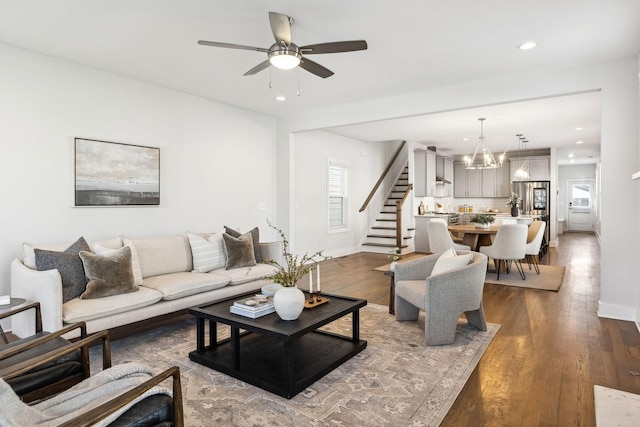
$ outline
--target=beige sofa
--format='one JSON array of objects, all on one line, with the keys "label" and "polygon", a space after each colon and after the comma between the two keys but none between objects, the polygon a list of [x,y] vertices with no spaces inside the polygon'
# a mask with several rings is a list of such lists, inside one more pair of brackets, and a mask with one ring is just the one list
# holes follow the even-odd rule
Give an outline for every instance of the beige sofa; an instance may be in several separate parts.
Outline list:
[{"label": "beige sofa", "polygon": [[[84,321],[89,333],[125,325],[259,289],[267,283],[272,283],[268,278],[276,273],[276,267],[262,262],[252,266],[229,269],[219,268],[205,273],[194,270],[192,251],[187,234],[162,237],[126,240],[135,250],[134,264],[138,261],[141,283],[137,291],[93,299],[74,298],[63,303],[62,281],[58,269],[39,271],[35,269],[34,247],[63,252],[70,244],[38,245],[23,244],[24,260],[14,259],[11,266],[11,296],[25,298],[29,301],[40,301],[42,309],[43,330],[55,331],[70,323]],[[13,320],[11,329],[19,336],[31,334],[33,330],[33,315],[26,314]],[[282,242],[259,243],[264,259],[280,260],[282,253]],[[123,238],[90,243],[92,250],[101,247],[116,249],[123,246]]]}]

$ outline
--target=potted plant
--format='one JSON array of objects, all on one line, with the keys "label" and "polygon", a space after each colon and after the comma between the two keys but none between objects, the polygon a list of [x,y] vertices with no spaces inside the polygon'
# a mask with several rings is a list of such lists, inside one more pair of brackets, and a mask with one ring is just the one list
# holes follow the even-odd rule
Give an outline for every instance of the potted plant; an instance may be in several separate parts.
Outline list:
[{"label": "potted plant", "polygon": [[268,225],[279,233],[282,239],[283,249],[282,259],[280,262],[270,259],[263,261],[274,266],[278,269],[276,274],[269,279],[283,287],[274,294],[274,305],[277,313],[284,320],[294,320],[298,318],[304,308],[305,295],[296,286],[297,281],[310,272],[314,264],[331,258],[324,255],[319,251],[311,255],[305,254],[301,257],[291,254],[288,250],[288,241],[283,231],[279,228],[267,221]]},{"label": "potted plant", "polygon": [[493,215],[479,214],[473,216],[470,220],[470,222],[473,222],[477,228],[489,228],[490,224],[494,222],[495,220],[495,216]]},{"label": "potted plant", "polygon": [[511,208],[511,213],[512,217],[517,217],[519,214],[519,209],[518,209],[522,201],[522,198],[516,193],[512,193],[508,200],[507,201],[506,206],[507,206]]}]

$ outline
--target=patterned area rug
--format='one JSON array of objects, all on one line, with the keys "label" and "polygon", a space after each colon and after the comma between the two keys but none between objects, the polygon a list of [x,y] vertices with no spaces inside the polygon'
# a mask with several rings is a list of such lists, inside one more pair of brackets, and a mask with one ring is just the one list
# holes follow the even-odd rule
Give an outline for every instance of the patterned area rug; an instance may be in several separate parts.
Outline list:
[{"label": "patterned area rug", "polygon": [[[419,322],[396,322],[386,306],[370,304],[361,310],[360,338],[369,341],[366,349],[291,399],[283,398],[190,361],[187,354],[195,348],[195,322],[188,320],[111,343],[113,364],[131,361],[144,361],[159,371],[176,364],[181,370],[186,426],[232,425],[237,426],[275,426],[314,425],[319,426],[354,425],[381,426],[437,426],[443,419],[500,326],[490,323],[486,332],[478,331],[460,319],[454,345],[427,347],[424,340],[424,319],[422,313]],[[347,316],[327,326],[327,330],[349,334],[351,329],[351,317]],[[101,348],[94,347],[91,354],[92,373],[100,370]],[[228,328],[219,326],[218,337],[228,336]]]}]

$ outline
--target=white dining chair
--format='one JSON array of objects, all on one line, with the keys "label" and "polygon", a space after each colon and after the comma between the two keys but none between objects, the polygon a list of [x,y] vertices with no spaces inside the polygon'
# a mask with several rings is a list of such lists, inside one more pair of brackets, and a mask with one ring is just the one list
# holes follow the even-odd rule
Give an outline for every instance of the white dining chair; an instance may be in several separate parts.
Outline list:
[{"label": "white dining chair", "polygon": [[546,226],[546,222],[542,221],[533,221],[529,227],[528,230],[527,242],[525,248],[525,255],[530,270],[532,263],[537,274],[540,274],[538,263],[536,259],[539,255]]},{"label": "white dining chair", "polygon": [[429,248],[432,253],[438,253],[446,251],[448,249],[453,248],[457,250],[471,250],[470,246],[454,242],[450,232],[448,231],[446,222],[443,222],[436,220],[434,220],[427,222],[427,234],[429,242]]},{"label": "white dining chair", "polygon": [[479,251],[489,257],[494,259],[494,264],[496,264],[497,276],[498,280],[500,277],[500,272],[503,265],[508,274],[512,262],[515,264],[522,279],[525,280],[525,273],[521,263],[525,256],[525,251],[528,227],[523,224],[504,224],[499,227],[492,245],[479,247]]}]

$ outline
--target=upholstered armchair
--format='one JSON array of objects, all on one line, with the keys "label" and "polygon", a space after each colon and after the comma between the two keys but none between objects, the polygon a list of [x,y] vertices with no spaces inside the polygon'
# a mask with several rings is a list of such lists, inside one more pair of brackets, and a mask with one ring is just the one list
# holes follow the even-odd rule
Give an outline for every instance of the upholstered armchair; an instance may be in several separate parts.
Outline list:
[{"label": "upholstered armchair", "polygon": [[456,253],[452,250],[443,253],[435,254],[397,264],[395,271],[395,315],[397,321],[418,320],[420,309],[424,310],[426,345],[441,345],[454,343],[458,318],[464,313],[469,324],[482,331],[487,330],[482,301],[487,264],[487,257],[479,253],[468,251],[457,251],[457,256],[452,255],[453,260],[440,259],[443,254]]},{"label": "upholstered armchair", "polygon": [[[36,302],[1,314],[0,318],[6,318],[19,313],[33,310],[35,321],[35,329],[31,335],[0,346],[0,375],[14,390],[23,401],[28,402],[48,397],[67,389],[77,383],[90,376],[89,363],[89,346],[102,342],[103,368],[111,367],[110,343],[107,330],[87,337],[85,323],[81,322],[70,325],[52,333],[42,330],[42,325],[40,304]],[[62,336],[76,329],[80,330],[81,340],[73,344]],[[47,360],[42,363],[32,364],[35,359],[41,358],[46,354]]]}]

